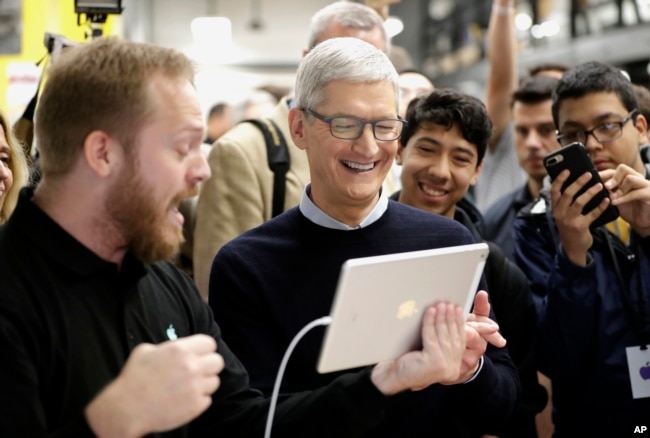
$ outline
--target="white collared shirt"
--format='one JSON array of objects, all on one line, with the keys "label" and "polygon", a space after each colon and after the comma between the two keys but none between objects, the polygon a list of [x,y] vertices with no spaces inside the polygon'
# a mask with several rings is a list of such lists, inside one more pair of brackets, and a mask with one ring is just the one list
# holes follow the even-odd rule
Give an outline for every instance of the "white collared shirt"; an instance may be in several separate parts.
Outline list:
[{"label": "white collared shirt", "polygon": [[299,206],[301,213],[308,219],[314,223],[326,228],[342,230],[351,230],[360,229],[369,226],[380,218],[386,212],[388,205],[388,199],[384,192],[381,188],[378,202],[369,214],[357,226],[352,227],[333,218],[326,213],[313,203],[309,196],[312,186],[308,184],[303,193]]}]

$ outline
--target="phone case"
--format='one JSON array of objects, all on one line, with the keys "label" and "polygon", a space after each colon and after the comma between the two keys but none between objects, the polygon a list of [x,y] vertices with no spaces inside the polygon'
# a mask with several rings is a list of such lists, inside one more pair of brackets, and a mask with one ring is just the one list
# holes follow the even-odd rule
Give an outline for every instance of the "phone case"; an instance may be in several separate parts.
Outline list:
[{"label": "phone case", "polygon": [[[546,169],[552,181],[565,169],[570,169],[570,175],[561,188],[562,192],[579,177],[586,172],[590,172],[593,176],[591,180],[574,196],[574,200],[595,184],[603,183],[585,148],[582,144],[576,142],[563,147],[545,156],[543,162]],[[590,228],[594,228],[615,220],[619,215],[618,209],[610,204],[604,212],[596,219],[591,223]],[[604,199],[609,197],[608,190],[604,189],[594,196],[584,207],[582,213],[585,214],[597,207]]]}]

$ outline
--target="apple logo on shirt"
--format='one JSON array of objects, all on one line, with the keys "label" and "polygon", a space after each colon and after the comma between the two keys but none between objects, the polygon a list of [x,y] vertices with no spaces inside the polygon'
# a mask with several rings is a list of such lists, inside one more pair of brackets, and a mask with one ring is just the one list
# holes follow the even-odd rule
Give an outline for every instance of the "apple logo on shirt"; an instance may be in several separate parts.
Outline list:
[{"label": "apple logo on shirt", "polygon": [[[176,340],[178,337],[172,324],[170,324],[166,331],[167,336],[169,340]],[[649,371],[650,373],[650,369],[649,367]],[[650,379],[650,375],[649,373],[649,377]]]}]

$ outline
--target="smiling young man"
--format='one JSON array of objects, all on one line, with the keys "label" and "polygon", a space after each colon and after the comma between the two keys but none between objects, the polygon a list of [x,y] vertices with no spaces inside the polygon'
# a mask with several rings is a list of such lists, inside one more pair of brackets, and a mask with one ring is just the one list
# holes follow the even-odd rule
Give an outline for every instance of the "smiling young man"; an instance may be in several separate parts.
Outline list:
[{"label": "smiling young man", "polygon": [[[481,218],[477,208],[464,198],[470,188],[476,181],[492,131],[492,125],[484,104],[476,98],[451,89],[438,89],[427,96],[414,99],[409,106],[406,115],[407,125],[402,133],[396,161],[402,166],[402,190],[394,194],[391,198],[426,211],[453,219],[467,227],[478,241],[483,240]],[[505,257],[498,246],[490,242],[490,252],[485,269],[485,273],[492,306],[498,316],[501,332],[508,341],[508,349],[518,369],[522,386],[522,400],[513,418],[500,430],[477,430],[482,433],[489,432],[502,437],[536,437],[535,416],[544,406],[546,399],[544,391],[537,382],[535,355],[535,338],[536,316],[533,300],[525,277],[521,271]]]},{"label": "smiling young man", "polygon": [[483,104],[475,98],[447,89],[435,91],[424,97],[419,97],[412,101],[407,116],[408,125],[401,139],[397,154],[397,161],[402,167],[402,182],[403,188],[399,196],[399,201],[441,215],[453,218],[457,204],[465,197],[469,188],[476,183],[491,132],[492,126]]},{"label": "smiling young man", "polygon": [[[635,426],[646,424],[650,407],[650,387],[639,376],[639,370],[650,358],[647,347],[650,343],[650,245],[647,238],[650,234],[650,181],[638,149],[647,127],[646,119],[637,113],[637,100],[631,83],[618,69],[603,63],[591,62],[574,67],[564,74],[553,94],[552,112],[561,146],[577,141],[583,143],[606,185],[596,185],[574,200],[576,193],[591,179],[588,173],[561,191],[570,171],[562,171],[550,187],[550,192],[520,214],[516,222],[516,257],[534,289],[545,292],[545,302],[540,315],[540,369],[552,379],[556,436],[620,436],[632,434]],[[594,229],[589,226],[611,202],[606,199],[590,213],[582,214],[583,207],[596,194],[605,188],[610,192],[612,201],[619,209],[622,219]]]},{"label": "smiling young man", "polygon": [[[311,321],[329,314],[341,266],[347,259],[473,243],[474,239],[460,224],[387,199],[381,187],[394,159],[404,122],[398,118],[398,75],[386,55],[366,42],[353,38],[336,38],[318,44],[303,60],[298,71],[295,90],[296,106],[290,111],[289,121],[293,142],[308,155],[311,179],[298,206],[231,241],[220,250],[214,261],[210,281],[210,304],[229,344],[249,370],[252,386],[270,394],[283,354],[295,335]],[[514,368],[500,338],[491,346],[470,322],[467,327],[468,343],[461,374],[457,379],[446,380],[402,394],[393,401],[378,425],[366,436],[457,436],[458,425],[452,420],[460,414],[472,419],[476,425],[499,424],[509,415],[517,400],[518,382]],[[341,373],[318,375],[316,366],[324,329],[316,329],[299,342],[290,360],[283,380],[282,391],[299,391],[316,387],[330,381]],[[470,320],[477,318],[489,325],[494,323],[476,306]],[[487,298],[482,291],[477,296],[476,304]],[[352,375],[360,370],[353,370],[342,375]]]}]

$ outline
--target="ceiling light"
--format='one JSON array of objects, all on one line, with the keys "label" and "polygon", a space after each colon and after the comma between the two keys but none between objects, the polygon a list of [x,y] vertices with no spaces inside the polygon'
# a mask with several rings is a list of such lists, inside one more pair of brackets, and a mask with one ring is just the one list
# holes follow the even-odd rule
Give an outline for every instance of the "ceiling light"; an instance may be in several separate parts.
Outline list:
[{"label": "ceiling light", "polygon": [[197,17],[191,21],[191,29],[194,41],[193,57],[201,62],[208,63],[224,63],[230,58],[232,46],[232,28],[231,21],[225,17]]},{"label": "ceiling light", "polygon": [[389,38],[391,38],[397,35],[403,31],[404,25],[401,19],[397,17],[390,16],[385,20],[384,25],[385,30]]},{"label": "ceiling light", "polygon": [[529,14],[524,13],[520,13],[515,16],[515,25],[518,30],[523,31],[530,29],[532,25],[532,19]]},{"label": "ceiling light", "polygon": [[230,19],[223,17],[197,17],[191,21],[191,30],[195,44],[202,46],[208,46],[212,45],[223,46],[228,46],[232,45],[232,27]]}]

